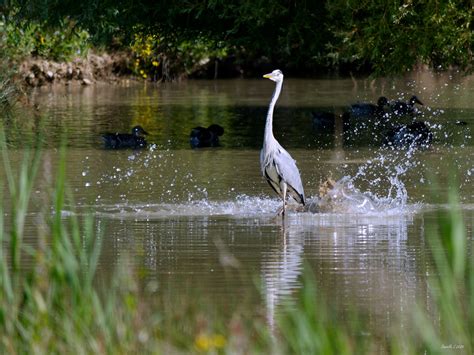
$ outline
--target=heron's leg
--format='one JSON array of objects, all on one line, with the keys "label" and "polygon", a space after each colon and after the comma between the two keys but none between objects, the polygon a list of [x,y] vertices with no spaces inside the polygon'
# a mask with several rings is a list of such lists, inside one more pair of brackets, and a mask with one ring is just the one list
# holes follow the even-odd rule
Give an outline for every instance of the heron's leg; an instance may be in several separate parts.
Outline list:
[{"label": "heron's leg", "polygon": [[283,197],[283,205],[282,216],[284,216],[286,211],[286,206],[287,184],[284,182],[282,182],[282,187],[281,185]]},{"label": "heron's leg", "polygon": [[283,202],[282,207],[279,208],[277,214],[278,216],[281,215],[284,217],[286,210],[286,205],[287,189],[287,185],[285,182],[281,181],[280,184],[280,188],[282,195]]}]

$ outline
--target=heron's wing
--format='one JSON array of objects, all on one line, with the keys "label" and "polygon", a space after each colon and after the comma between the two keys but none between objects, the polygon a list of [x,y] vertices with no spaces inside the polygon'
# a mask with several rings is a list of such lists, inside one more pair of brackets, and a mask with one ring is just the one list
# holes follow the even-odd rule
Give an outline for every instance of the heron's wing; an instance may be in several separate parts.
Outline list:
[{"label": "heron's wing", "polygon": [[282,193],[280,185],[281,179],[279,175],[273,159],[272,158],[273,154],[271,150],[269,154],[266,153],[265,149],[262,149],[260,153],[260,161],[262,173],[271,187],[272,187],[276,194],[282,197]]},{"label": "heron's wing", "polygon": [[274,163],[278,173],[281,178],[288,186],[288,191],[291,196],[298,202],[304,204],[305,202],[304,195],[304,191],[299,171],[296,165],[295,161],[285,149],[280,146],[276,152],[274,156]]},{"label": "heron's wing", "polygon": [[264,175],[267,180],[268,183],[279,196],[283,197],[283,195],[280,184],[281,183],[281,179],[277,172],[276,167],[272,164],[273,165],[269,165],[264,171]]}]

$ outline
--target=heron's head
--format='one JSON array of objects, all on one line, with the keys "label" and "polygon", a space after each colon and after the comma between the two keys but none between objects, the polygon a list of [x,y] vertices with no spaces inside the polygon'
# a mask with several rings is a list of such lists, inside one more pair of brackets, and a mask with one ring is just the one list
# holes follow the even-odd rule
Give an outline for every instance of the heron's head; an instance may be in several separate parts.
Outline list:
[{"label": "heron's head", "polygon": [[148,131],[147,133],[141,126],[138,125],[132,128],[132,133],[136,136],[144,135],[148,135]]},{"label": "heron's head", "polygon": [[268,74],[263,75],[264,78],[267,78],[273,81],[277,82],[281,82],[283,79],[283,74],[281,70],[277,69]]}]

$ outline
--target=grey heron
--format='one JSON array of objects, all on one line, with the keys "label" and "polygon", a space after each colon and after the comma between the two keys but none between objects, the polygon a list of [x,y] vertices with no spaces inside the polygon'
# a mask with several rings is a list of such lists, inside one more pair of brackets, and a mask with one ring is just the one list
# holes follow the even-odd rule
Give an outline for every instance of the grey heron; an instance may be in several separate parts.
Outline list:
[{"label": "grey heron", "polygon": [[274,190],[283,200],[283,207],[281,213],[285,214],[287,195],[289,195],[299,203],[304,205],[305,201],[304,192],[300,174],[295,161],[290,155],[279,143],[275,138],[273,134],[273,115],[274,107],[281,91],[284,76],[280,70],[274,70],[272,73],[266,74],[262,77],[275,81],[276,85],[269,107],[266,120],[263,147],[260,154],[260,161],[262,173],[270,185]]}]

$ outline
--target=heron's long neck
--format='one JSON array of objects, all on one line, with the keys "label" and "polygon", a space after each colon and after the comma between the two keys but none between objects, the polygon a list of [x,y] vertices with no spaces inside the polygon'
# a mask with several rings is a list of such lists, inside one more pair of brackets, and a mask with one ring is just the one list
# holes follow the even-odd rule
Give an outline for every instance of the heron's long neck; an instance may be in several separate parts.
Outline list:
[{"label": "heron's long neck", "polygon": [[276,86],[270,103],[267,115],[264,137],[264,142],[269,142],[275,139],[273,135],[273,115],[274,107],[279,97],[281,91],[282,85],[282,81],[276,82]]}]

